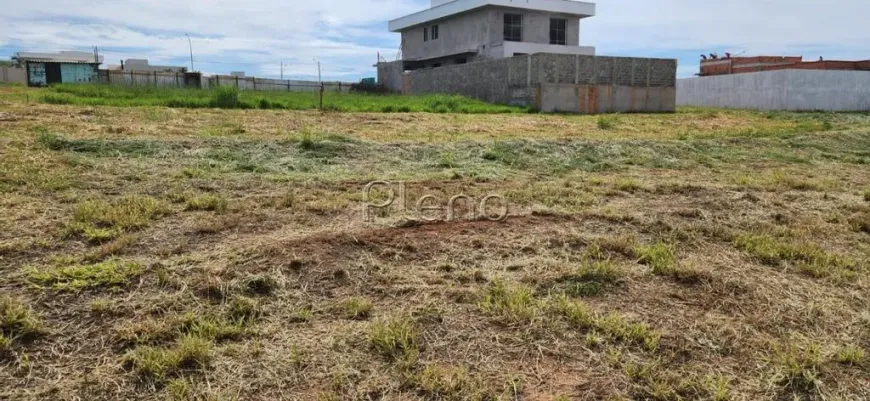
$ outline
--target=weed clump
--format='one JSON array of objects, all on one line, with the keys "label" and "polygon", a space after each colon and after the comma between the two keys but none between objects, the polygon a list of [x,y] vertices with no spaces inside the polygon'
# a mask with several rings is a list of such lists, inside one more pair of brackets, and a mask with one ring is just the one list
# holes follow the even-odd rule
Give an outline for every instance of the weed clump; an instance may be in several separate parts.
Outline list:
[{"label": "weed clump", "polygon": [[134,279],[142,275],[143,269],[139,263],[131,261],[123,261],[116,259],[112,259],[92,265],[76,265],[61,267],[53,267],[45,269],[39,269],[32,267],[26,269],[29,280],[35,284],[61,291],[77,292],[85,289],[102,287],[107,288],[115,288],[127,285]]},{"label": "weed clump", "polygon": [[854,366],[861,366],[865,363],[866,359],[866,354],[863,348],[853,346],[847,346],[838,351],[836,355],[836,360],[840,363],[845,365]]},{"label": "weed clump", "polygon": [[0,338],[2,338],[8,347],[14,339],[28,339],[38,335],[43,332],[43,324],[41,319],[28,307],[21,301],[8,297],[0,297]]},{"label": "weed clump", "polygon": [[40,132],[37,138],[37,142],[45,148],[47,149],[56,151],[65,149],[67,141],[60,135],[44,131]]},{"label": "weed clump", "polygon": [[458,112],[463,99],[462,97],[453,95],[434,95],[427,100],[426,110],[433,113],[453,113]]},{"label": "weed clump", "polygon": [[649,351],[657,349],[661,336],[647,325],[642,323],[634,323],[629,321],[622,316],[614,313],[602,316],[594,312],[584,301],[573,300],[563,295],[553,299],[549,306],[551,313],[564,318],[569,324],[582,330],[586,330],[606,336],[620,343],[638,345]]},{"label": "weed clump", "polygon": [[597,120],[597,127],[602,130],[612,130],[616,129],[619,123],[619,117],[616,115],[600,115]]},{"label": "weed clump", "polygon": [[267,296],[271,295],[280,288],[280,283],[274,277],[267,275],[254,275],[245,279],[242,284],[245,291],[252,295]]},{"label": "weed clump", "polygon": [[528,323],[538,316],[539,308],[539,303],[534,297],[534,290],[529,287],[521,285],[509,285],[502,281],[496,280],[486,289],[481,300],[478,304],[479,308],[486,313],[494,316],[504,323],[510,325]]},{"label": "weed clump", "polygon": [[[240,318],[237,314],[240,310],[231,308],[229,315],[230,319],[219,316],[197,314],[192,312],[186,313],[177,320],[177,330],[183,334],[213,341],[220,341],[237,339],[242,337],[248,333],[247,323],[250,319]],[[255,313],[252,310],[247,313]]]},{"label": "weed clump", "polygon": [[498,399],[497,395],[487,389],[482,379],[472,375],[464,368],[451,366],[427,365],[422,371],[416,372],[407,379],[407,385],[415,389],[427,399],[440,400],[465,400],[478,401]]},{"label": "weed clump", "polygon": [[736,237],[734,241],[734,247],[749,253],[763,263],[772,266],[780,266],[787,262],[793,262],[798,264],[799,271],[816,278],[828,277],[834,275],[849,276],[853,275],[858,267],[853,260],[830,254],[815,244],[800,242],[786,242],[772,236],[751,234],[743,234]]},{"label": "weed clump", "polygon": [[773,379],[774,383],[799,394],[818,394],[820,387],[820,369],[823,363],[820,347],[816,344],[811,344],[805,347],[800,347],[789,343],[787,347],[775,347],[772,361],[776,369]]},{"label": "weed clump", "polygon": [[237,296],[232,299],[229,306],[228,316],[232,321],[244,324],[246,322],[254,320],[260,317],[263,313],[263,312],[258,302],[254,299],[242,296]]},{"label": "weed clump", "polygon": [[413,322],[408,317],[395,317],[390,319],[373,323],[370,327],[368,338],[373,349],[382,355],[390,358],[404,360],[412,359],[419,353],[418,346],[418,338],[419,334]]},{"label": "weed clump", "polygon": [[212,90],[210,106],[213,107],[225,109],[232,109],[239,108],[241,104],[239,98],[239,91],[237,88],[229,86],[220,86]]},{"label": "weed clump", "polygon": [[148,346],[141,346],[127,353],[123,359],[126,365],[132,368],[138,374],[153,379],[162,381],[182,372],[207,368],[213,359],[212,351],[213,343],[205,339],[188,335],[183,337],[170,349]]},{"label": "weed clump", "polygon": [[622,177],[617,179],[615,183],[615,188],[620,191],[632,193],[637,192],[644,188],[635,179],[628,177]]},{"label": "weed clump", "polygon": [[350,298],[342,302],[337,306],[336,310],[343,318],[353,320],[364,320],[369,318],[374,307],[373,303],[365,299],[353,297],[355,298]]},{"label": "weed clump", "polygon": [[650,246],[642,246],[635,249],[635,253],[639,258],[641,263],[648,265],[652,270],[653,274],[660,275],[667,275],[672,273],[677,269],[676,246],[672,244],[658,243]]},{"label": "weed clump", "polygon": [[564,276],[559,279],[566,293],[573,296],[592,296],[597,295],[603,290],[605,286],[612,286],[617,284],[621,281],[622,273],[611,261],[595,261],[594,262],[582,264],[574,273]]},{"label": "weed clump", "polygon": [[870,211],[862,213],[856,214],[849,219],[849,223],[855,232],[861,232],[870,234]]},{"label": "weed clump", "polygon": [[71,232],[83,235],[89,242],[100,243],[113,239],[125,231],[137,230],[145,227],[153,220],[168,214],[170,209],[162,202],[152,197],[144,196],[128,195],[114,202],[108,202],[104,200],[91,200],[80,203],[74,209],[72,222],[68,224],[68,228]]},{"label": "weed clump", "polygon": [[227,210],[228,203],[226,199],[220,195],[208,194],[203,194],[203,195],[188,197],[186,200],[186,210],[191,211],[208,211],[223,212]]}]

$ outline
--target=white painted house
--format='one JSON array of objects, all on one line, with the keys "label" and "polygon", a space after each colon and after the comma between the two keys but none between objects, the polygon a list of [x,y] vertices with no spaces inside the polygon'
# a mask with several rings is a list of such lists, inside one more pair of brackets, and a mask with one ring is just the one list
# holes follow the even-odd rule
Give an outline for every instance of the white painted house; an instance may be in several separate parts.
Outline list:
[{"label": "white painted house", "polygon": [[595,47],[580,46],[580,20],[595,15],[595,4],[570,0],[431,0],[431,8],[390,21],[388,30],[402,34],[401,48],[405,69],[427,68],[455,64],[461,64],[480,59],[494,59],[538,53],[550,53],[580,55],[595,55]]}]

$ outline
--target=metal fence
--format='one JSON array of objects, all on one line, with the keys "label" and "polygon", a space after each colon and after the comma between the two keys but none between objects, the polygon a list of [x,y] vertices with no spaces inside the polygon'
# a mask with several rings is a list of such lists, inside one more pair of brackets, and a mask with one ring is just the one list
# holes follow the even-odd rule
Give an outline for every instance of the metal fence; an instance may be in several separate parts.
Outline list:
[{"label": "metal fence", "polygon": [[292,80],[285,80],[217,75],[204,77],[200,73],[123,71],[119,70],[99,70],[100,82],[106,84],[132,86],[151,86],[167,88],[190,88],[205,89],[222,86],[231,86],[243,90],[268,91],[308,92],[349,92],[351,88],[351,83],[343,82],[327,82]]}]

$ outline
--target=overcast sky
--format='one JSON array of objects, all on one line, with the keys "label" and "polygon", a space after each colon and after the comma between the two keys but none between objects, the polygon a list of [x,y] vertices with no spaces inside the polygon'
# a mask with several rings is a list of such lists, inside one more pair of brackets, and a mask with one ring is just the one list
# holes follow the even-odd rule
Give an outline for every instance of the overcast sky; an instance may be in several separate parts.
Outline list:
[{"label": "overcast sky", "polygon": [[[118,64],[121,58],[147,58],[154,64],[190,65],[186,32],[192,36],[196,69],[208,72],[246,71],[249,76],[278,77],[283,60],[285,77],[311,78],[316,75],[315,59],[321,60],[324,78],[350,80],[376,75],[373,65],[379,52],[390,61],[396,58],[400,37],[387,31],[387,21],[428,7],[429,0],[189,0],[184,2],[164,0],[4,0],[0,12],[0,55],[7,57],[18,51],[88,50],[97,45],[109,64]],[[712,52],[754,55],[802,55],[809,59],[870,59],[870,0],[734,0],[713,2],[694,0],[602,0],[597,3],[597,15],[581,22],[581,44],[596,46],[598,55],[667,57],[680,59],[680,77],[697,73],[699,54]]]}]

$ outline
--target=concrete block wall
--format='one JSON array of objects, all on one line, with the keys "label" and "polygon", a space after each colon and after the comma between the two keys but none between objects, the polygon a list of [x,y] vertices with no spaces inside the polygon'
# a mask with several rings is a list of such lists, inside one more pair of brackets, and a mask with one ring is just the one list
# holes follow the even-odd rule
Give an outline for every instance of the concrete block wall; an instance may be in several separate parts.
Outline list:
[{"label": "concrete block wall", "polygon": [[403,92],[403,79],[402,77],[404,69],[402,60],[397,61],[377,63],[378,83],[393,92]]},{"label": "concrete block wall", "polygon": [[685,106],[716,107],[773,111],[781,110],[800,111],[870,111],[870,71],[783,70],[757,72],[682,79],[677,82],[677,104]]},{"label": "concrete block wall", "polygon": [[27,82],[26,70],[20,67],[0,66],[0,82],[13,83],[17,83],[26,84]]},{"label": "concrete block wall", "polygon": [[[670,112],[675,110],[677,60],[591,56],[539,53],[532,55],[399,73],[400,62],[379,64],[379,78],[388,88],[410,94],[446,93],[463,95],[499,104],[534,106],[544,111],[580,112],[584,113],[648,111]],[[404,85],[394,84],[402,81],[397,74],[404,74]],[[635,88],[655,89],[641,91]]]}]

